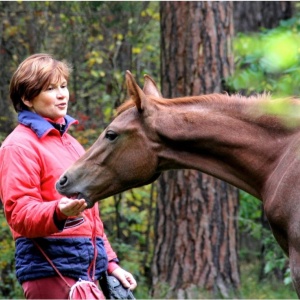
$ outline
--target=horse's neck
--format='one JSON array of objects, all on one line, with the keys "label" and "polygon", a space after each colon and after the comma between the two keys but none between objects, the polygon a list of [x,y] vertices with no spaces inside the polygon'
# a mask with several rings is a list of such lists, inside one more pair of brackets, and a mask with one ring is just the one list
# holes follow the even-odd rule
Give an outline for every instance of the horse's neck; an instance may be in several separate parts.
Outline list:
[{"label": "horse's neck", "polygon": [[173,105],[161,106],[158,113],[157,131],[165,147],[160,154],[161,169],[184,168],[193,168],[209,174],[226,181],[260,198],[263,185],[284,154],[291,139],[291,133],[286,129],[278,127],[280,122],[276,121],[276,131],[272,125],[275,120],[269,117],[256,118],[251,116],[256,103],[242,103],[240,98],[228,98],[226,102],[217,104],[213,101],[197,102],[183,102],[179,105],[174,103]]}]

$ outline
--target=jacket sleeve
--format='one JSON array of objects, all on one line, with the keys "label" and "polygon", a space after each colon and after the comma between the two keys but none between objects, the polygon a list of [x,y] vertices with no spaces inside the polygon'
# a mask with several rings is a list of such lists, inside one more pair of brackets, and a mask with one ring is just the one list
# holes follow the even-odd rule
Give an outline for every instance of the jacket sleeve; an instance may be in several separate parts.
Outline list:
[{"label": "jacket sleeve", "polygon": [[117,257],[117,255],[112,248],[108,239],[104,231],[104,226],[100,216],[99,209],[99,204],[97,201],[94,206],[94,216],[96,220],[96,224],[98,232],[98,234],[100,234],[104,242],[104,246],[107,254],[108,260],[108,262],[112,262],[116,263],[119,261]]},{"label": "jacket sleeve", "polygon": [[108,258],[108,269],[107,267],[108,274],[111,274],[115,269],[119,267],[119,261],[116,254],[113,250],[109,242],[105,233],[104,234],[103,239]]},{"label": "jacket sleeve", "polygon": [[111,261],[117,259],[117,255],[112,248],[109,241],[108,240],[106,234],[104,233],[103,237],[104,243],[108,258],[108,261]]},{"label": "jacket sleeve", "polygon": [[38,156],[31,153],[19,146],[6,146],[1,149],[0,156],[0,197],[3,203],[5,213],[8,223],[13,230],[22,235],[29,238],[40,237],[46,236],[60,231],[54,223],[54,214],[58,201],[43,202],[41,195],[40,184],[40,178],[41,169]]}]

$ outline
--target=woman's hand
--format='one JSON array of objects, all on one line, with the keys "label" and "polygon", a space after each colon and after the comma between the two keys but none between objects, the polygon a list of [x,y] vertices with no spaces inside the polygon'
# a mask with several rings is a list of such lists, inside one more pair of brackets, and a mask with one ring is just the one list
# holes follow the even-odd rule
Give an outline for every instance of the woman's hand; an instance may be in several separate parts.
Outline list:
[{"label": "woman's hand", "polygon": [[117,278],[125,288],[129,288],[131,290],[135,289],[137,285],[137,283],[132,274],[119,267],[115,269],[111,274]]},{"label": "woman's hand", "polygon": [[84,199],[71,199],[66,197],[62,197],[58,204],[58,206],[59,210],[65,215],[69,217],[74,216],[80,216],[80,214],[84,211],[87,206],[87,205]]}]

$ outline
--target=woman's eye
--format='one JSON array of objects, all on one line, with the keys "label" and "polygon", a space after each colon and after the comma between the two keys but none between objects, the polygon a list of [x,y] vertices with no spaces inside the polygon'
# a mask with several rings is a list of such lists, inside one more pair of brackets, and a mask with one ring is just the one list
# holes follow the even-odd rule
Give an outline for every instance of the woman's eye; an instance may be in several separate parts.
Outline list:
[{"label": "woman's eye", "polygon": [[111,141],[115,140],[117,137],[118,136],[117,133],[113,132],[115,131],[110,130],[106,132],[105,137],[106,138]]}]

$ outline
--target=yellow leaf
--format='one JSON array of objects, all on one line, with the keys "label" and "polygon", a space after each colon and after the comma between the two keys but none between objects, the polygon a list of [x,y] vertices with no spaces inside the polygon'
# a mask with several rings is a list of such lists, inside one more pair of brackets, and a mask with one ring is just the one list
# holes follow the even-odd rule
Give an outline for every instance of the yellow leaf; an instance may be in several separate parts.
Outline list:
[{"label": "yellow leaf", "polygon": [[141,48],[137,47],[133,47],[132,52],[134,53],[132,54],[137,54],[141,53],[142,49],[141,51]]}]

